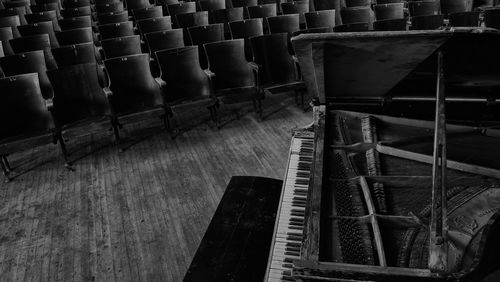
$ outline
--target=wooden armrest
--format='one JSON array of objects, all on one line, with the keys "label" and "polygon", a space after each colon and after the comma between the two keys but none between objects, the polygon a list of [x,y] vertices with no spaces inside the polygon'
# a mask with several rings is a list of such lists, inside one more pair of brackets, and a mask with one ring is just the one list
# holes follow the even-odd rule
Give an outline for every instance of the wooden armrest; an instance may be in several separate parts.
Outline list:
[{"label": "wooden armrest", "polygon": [[103,90],[105,94],[107,97],[111,97],[113,94],[113,93],[110,89],[109,87],[104,87]]},{"label": "wooden armrest", "polygon": [[46,107],[48,111],[52,111],[53,109],[53,99],[51,98],[45,100]]},{"label": "wooden armrest", "polygon": [[162,89],[164,87],[166,86],[166,82],[160,77],[156,77],[158,78],[155,78],[155,80],[159,85]]},{"label": "wooden armrest", "polygon": [[260,68],[260,65],[254,62],[248,62],[248,64],[253,70],[258,72]]},{"label": "wooden armrest", "polygon": [[292,55],[293,62],[294,61],[297,65],[299,62],[298,57],[296,55]]}]

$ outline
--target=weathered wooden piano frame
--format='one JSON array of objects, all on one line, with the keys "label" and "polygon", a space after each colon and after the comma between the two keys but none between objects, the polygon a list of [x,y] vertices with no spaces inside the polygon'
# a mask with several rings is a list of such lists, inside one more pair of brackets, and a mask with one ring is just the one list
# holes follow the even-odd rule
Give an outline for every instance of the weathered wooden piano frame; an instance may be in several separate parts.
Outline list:
[{"label": "weathered wooden piano frame", "polygon": [[[421,38],[435,38],[435,42],[451,37],[457,32],[464,33],[499,33],[495,31],[486,29],[460,29],[455,31],[451,30],[434,31],[350,33],[340,34],[317,34],[301,35],[292,39],[302,72],[310,95],[319,99],[314,109],[315,150],[314,157],[314,171],[310,179],[310,188],[308,196],[304,234],[301,250],[301,259],[294,262],[293,277],[299,281],[315,281],[319,280],[336,281],[337,274],[341,273],[346,279],[386,281],[397,281],[445,279],[459,279],[461,274],[446,272],[446,265],[441,258],[446,258],[447,251],[441,241],[446,239],[447,225],[446,216],[442,216],[438,225],[438,215],[446,214],[446,192],[446,167],[500,179],[500,171],[446,160],[446,129],[445,102],[461,101],[470,103],[487,102],[487,98],[445,96],[445,89],[442,54],[437,42],[435,46],[438,53],[436,97],[391,97],[391,100],[408,101],[426,101],[435,102],[436,106],[435,116],[434,157],[430,158],[426,155],[407,155],[402,151],[385,144],[377,144],[377,150],[386,154],[408,158],[421,162],[433,164],[433,173],[431,237],[429,267],[425,269],[390,267],[385,264],[382,242],[377,220],[382,215],[375,215],[372,198],[364,177],[359,177],[369,214],[364,219],[372,225],[380,266],[325,262],[320,261],[319,254],[321,206],[324,158],[325,116],[328,110],[325,95],[325,75],[318,57],[323,50],[319,45],[348,38],[356,38],[362,41],[366,38],[402,38],[410,40]],[[340,103],[356,103],[356,97],[339,97]],[[384,97],[364,97],[363,101],[371,100],[375,103],[384,103]],[[409,217],[400,217],[410,224],[422,224]],[[490,131],[496,136],[500,131]]]}]

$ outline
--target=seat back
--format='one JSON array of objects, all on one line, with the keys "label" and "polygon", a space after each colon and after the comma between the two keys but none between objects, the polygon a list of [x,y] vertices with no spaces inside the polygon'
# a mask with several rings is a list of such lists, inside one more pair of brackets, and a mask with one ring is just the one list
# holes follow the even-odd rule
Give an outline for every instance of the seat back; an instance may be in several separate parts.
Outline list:
[{"label": "seat back", "polygon": [[440,10],[440,1],[430,0],[426,1],[416,1],[408,2],[408,9],[411,17],[418,16],[436,15],[439,14]]},{"label": "seat back", "polygon": [[472,11],[473,4],[473,0],[440,0],[442,14],[448,14],[452,13],[465,12]]},{"label": "seat back", "polygon": [[0,27],[11,27],[14,39],[21,36],[19,32],[17,27],[20,25],[20,21],[19,16],[15,15],[16,16],[0,17]]},{"label": "seat back", "polygon": [[307,28],[310,29],[310,28],[329,27],[333,28],[335,25],[335,10],[323,10],[319,11],[309,12],[304,14]]},{"label": "seat back", "polygon": [[86,16],[90,16],[92,13],[91,7],[89,6],[82,6],[84,7],[70,8],[65,8],[65,9],[61,11],[61,13],[64,18],[68,18]]},{"label": "seat back", "polygon": [[376,19],[379,20],[400,19],[404,18],[404,3],[392,3],[390,4],[378,4],[374,6],[375,14]]},{"label": "seat back", "polygon": [[21,6],[17,7],[13,7],[0,10],[0,17],[4,17],[17,16],[19,17],[19,20],[21,25],[25,25],[29,23],[27,22],[26,18],[26,14],[27,14],[25,6]]},{"label": "seat back", "polygon": [[30,24],[43,22],[48,21],[52,21],[54,30],[57,32],[57,31],[61,31],[61,29],[58,23],[58,20],[56,11],[43,11],[45,12],[41,12],[30,14],[25,15],[26,21]]},{"label": "seat back", "polygon": [[92,27],[92,23],[91,16],[80,16],[78,17],[66,18],[59,20],[59,25],[62,31],[63,30],[69,30],[79,28]]},{"label": "seat back", "polygon": [[171,16],[164,16],[162,17],[161,17],[145,19],[137,21],[137,24],[141,34],[143,36],[148,33],[153,32],[167,30],[173,29],[172,28]]},{"label": "seat back", "polygon": [[369,7],[371,5],[372,1],[370,0],[345,0],[346,7]]},{"label": "seat back", "polygon": [[129,17],[128,11],[124,11],[124,12],[117,13],[113,13],[103,14],[97,16],[99,23],[99,24],[103,25],[104,24],[108,24],[115,23],[124,22],[128,21],[128,17]]},{"label": "seat back", "polygon": [[334,27],[334,32],[362,32],[369,31],[370,27],[368,23],[366,22],[363,22],[359,23],[354,23],[338,25]]},{"label": "seat back", "polygon": [[150,59],[149,54],[138,54],[105,60],[104,62],[110,81],[110,88],[113,93],[111,103],[113,110],[118,114],[122,114],[134,112],[147,108],[159,106],[163,105],[163,98],[162,90],[151,74],[150,67]]},{"label": "seat back", "polygon": [[188,31],[191,44],[194,45],[200,46],[199,51],[199,59],[201,67],[205,70],[208,66],[208,64],[203,47],[202,49],[203,44],[208,43],[224,40],[224,24],[214,24],[210,25],[193,27],[188,28]]},{"label": "seat back", "polygon": [[246,60],[244,50],[244,39],[235,39],[233,40],[228,40],[204,44],[205,51],[209,62],[209,68],[215,75],[213,82],[214,89],[218,90],[244,87],[255,86],[255,80],[252,69],[251,69]]},{"label": "seat back", "polygon": [[91,1],[89,0],[65,0],[63,5],[65,9],[68,8],[75,8],[89,6],[91,5]]},{"label": "seat back", "polygon": [[276,4],[265,4],[263,5],[251,6],[247,7],[248,12],[250,18],[264,18],[276,16],[277,14]]},{"label": "seat back", "polygon": [[408,29],[407,24],[407,20],[403,18],[404,19],[396,19],[378,20],[374,22],[374,30],[377,31],[404,31]]},{"label": "seat back", "polygon": [[210,11],[215,10],[226,9],[226,4],[225,0],[200,0],[199,3],[200,7],[202,11]]},{"label": "seat back", "polygon": [[161,70],[161,76],[164,81],[166,81],[166,101],[169,103],[176,101],[189,100],[194,100],[209,97],[211,93],[209,79],[200,66],[198,46],[190,46],[174,49],[164,50],[156,52],[156,57]]},{"label": "seat back", "polygon": [[270,17],[267,18],[268,25],[270,33],[281,33],[285,32],[289,34],[290,37],[293,32],[300,30],[299,18],[299,14],[287,14],[289,15],[285,15]]},{"label": "seat back", "polygon": [[14,53],[14,51],[13,51],[9,41],[12,39],[13,39],[13,35],[12,28],[10,27],[0,27],[0,45],[2,45],[3,51],[5,54],[6,55],[13,55]]},{"label": "seat back", "polygon": [[[61,18],[61,10],[60,3],[56,1],[54,2],[44,3],[35,5],[30,7],[33,13],[48,11],[56,11],[57,17],[60,18]],[[28,14],[28,9],[27,12]]]},{"label": "seat back", "polygon": [[37,34],[39,35],[26,36],[12,39],[9,41],[14,53],[21,53],[39,50],[43,50],[44,52],[46,65],[48,69],[52,69],[57,68],[57,65],[52,54],[51,49],[50,40],[48,34]]},{"label": "seat back", "polygon": [[45,99],[52,98],[54,93],[52,86],[46,74],[47,69],[44,55],[43,51],[40,50],[22,53],[0,58],[0,66],[3,70],[6,76],[13,76],[22,74],[33,73],[38,73],[38,77],[41,90],[42,94]]},{"label": "seat back", "polygon": [[147,33],[145,35],[146,42],[149,48],[151,54],[154,54],[154,52],[161,50],[184,47],[184,40],[183,29],[174,29],[170,30],[160,31],[155,32]]},{"label": "seat back", "polygon": [[59,32],[56,35],[58,42],[60,46],[64,46],[83,43],[90,42],[94,42],[93,34],[92,29],[91,27],[87,27],[85,28],[81,28],[75,29]]},{"label": "seat back", "polygon": [[148,1],[150,0],[127,0],[127,8],[130,10],[142,9],[143,8],[151,7],[153,5]]},{"label": "seat back", "polygon": [[98,27],[101,41],[102,40],[119,37],[129,36],[134,35],[134,29],[133,24],[130,20],[125,22],[108,24],[100,25]]},{"label": "seat back", "polygon": [[170,16],[174,16],[178,14],[191,13],[197,12],[196,11],[196,2],[179,2],[181,3],[172,4],[168,4],[167,7],[168,12]]},{"label": "seat back", "polygon": [[259,18],[254,19],[249,19],[241,21],[231,22],[229,23],[231,35],[232,39],[238,39],[243,38],[245,41],[245,55],[248,61],[253,61],[253,56],[249,39],[254,36],[259,36],[264,34],[263,27],[263,19]]},{"label": "seat back", "polygon": [[369,28],[370,26],[371,28],[374,17],[373,12],[370,7],[352,7],[348,8],[345,8],[341,10],[341,15],[343,24],[358,23],[365,22],[369,24]]},{"label": "seat back", "polygon": [[110,59],[112,58],[131,55],[136,54],[141,54],[140,35],[133,35],[129,36],[107,39],[101,41],[102,48],[106,59]]},{"label": "seat back", "polygon": [[50,113],[47,109],[46,104],[42,96],[37,73],[31,73],[2,78],[0,80],[0,99],[3,101],[0,104],[0,120],[4,121],[0,127],[0,139],[4,139],[11,138],[39,133],[46,132],[54,128],[54,124]]},{"label": "seat back", "polygon": [[110,114],[108,100],[102,88],[99,83],[97,72],[98,66],[94,63],[71,65],[48,71],[47,74],[54,88],[54,101],[55,117],[58,125],[62,126],[93,117],[102,117]]},{"label": "seat back", "polygon": [[227,23],[235,21],[240,21],[244,19],[244,8],[242,7],[236,7],[234,8],[229,8],[218,10],[216,10],[212,11],[213,19],[214,23]]},{"label": "seat back", "polygon": [[95,5],[95,9],[98,15],[101,14],[116,13],[120,13],[124,11],[125,11],[124,5],[123,2],[115,2],[117,3],[103,4],[99,4]]},{"label": "seat back", "polygon": [[56,48],[59,47],[59,44],[56,37],[52,21],[45,21],[47,22],[43,22],[31,24],[26,25],[18,26],[19,33],[23,36],[27,36],[43,34],[47,34],[49,37],[50,43],[52,48]]},{"label": "seat back", "polygon": [[305,19],[304,14],[308,12],[309,12],[309,2],[307,1],[293,1],[291,2],[285,2],[281,3],[281,7],[283,14],[299,14],[299,20],[301,25],[305,25]]},{"label": "seat back", "polygon": [[277,34],[272,34],[253,37],[250,40],[254,56],[254,61],[260,66],[259,73],[262,85],[271,84],[284,84],[296,81],[296,75],[294,62],[291,56],[288,52],[288,35],[285,33],[275,33]]},{"label": "seat back", "polygon": [[197,26],[202,26],[207,25],[209,24],[208,17],[208,12],[206,11],[202,11],[200,12],[188,13],[178,14],[175,16],[177,20],[178,27],[185,28]]},{"label": "seat back", "polygon": [[497,9],[489,9],[484,12],[484,22],[486,27],[497,28],[495,29],[500,29],[500,8],[495,8]]},{"label": "seat back", "polygon": [[151,7],[147,7],[133,10],[132,13],[135,21],[146,19],[163,17],[163,11],[161,6],[153,6]]},{"label": "seat back", "polygon": [[453,13],[449,14],[449,24],[450,26],[459,27],[478,27],[480,22],[479,18],[480,16],[480,12],[478,11],[473,11],[471,12],[463,12]]},{"label": "seat back", "polygon": [[79,64],[92,63],[96,63],[95,52],[95,48],[94,44],[89,42],[90,43],[84,43],[72,45],[65,46],[58,48],[52,49],[52,52],[58,67],[62,67]]},{"label": "seat back", "polygon": [[420,16],[412,17],[411,21],[412,23],[412,29],[415,30],[432,30],[437,29],[443,26],[444,16],[442,15],[431,15],[427,16]]}]

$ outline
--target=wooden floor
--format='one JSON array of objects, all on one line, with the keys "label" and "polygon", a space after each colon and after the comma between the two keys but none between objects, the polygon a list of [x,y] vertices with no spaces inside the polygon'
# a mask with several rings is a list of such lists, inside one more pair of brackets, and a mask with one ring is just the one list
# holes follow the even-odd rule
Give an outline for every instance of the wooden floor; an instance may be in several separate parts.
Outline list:
[{"label": "wooden floor", "polygon": [[12,164],[20,175],[11,182],[0,184],[0,281],[181,281],[230,178],[234,175],[254,175],[282,178],[288,155],[291,129],[308,125],[313,115],[296,107],[290,98],[284,102],[267,102],[266,111],[272,111],[269,106],[279,110],[260,123],[254,113],[246,111],[239,120],[232,121],[218,131],[203,123],[172,140],[169,134],[159,128],[138,132],[133,136],[146,136],[119,154],[108,135],[69,140],[69,146],[75,161],[72,171],[65,169],[57,145],[46,146],[11,156]]}]

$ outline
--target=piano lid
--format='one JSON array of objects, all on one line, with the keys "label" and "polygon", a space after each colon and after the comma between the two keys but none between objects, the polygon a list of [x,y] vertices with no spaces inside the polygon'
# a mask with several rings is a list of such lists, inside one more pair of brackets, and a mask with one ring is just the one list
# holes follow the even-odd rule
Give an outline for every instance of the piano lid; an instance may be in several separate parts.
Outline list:
[{"label": "piano lid", "polygon": [[[447,30],[339,33],[317,34],[303,34],[292,38],[303,76],[309,91],[313,97],[318,97],[321,104],[331,99],[377,100],[411,94],[399,93],[395,96],[393,89],[404,80],[441,47],[446,54],[451,54],[445,59],[445,63],[450,62],[450,69],[455,84],[470,87],[500,86],[500,68],[487,67],[482,70],[476,66],[493,65],[500,66],[500,53],[491,51],[500,47],[500,34],[497,30],[485,28],[456,28]],[[433,98],[436,92],[422,89],[417,90],[423,96]],[[428,70],[431,74],[436,71],[435,65],[431,64]],[[435,78],[427,76],[426,82]],[[477,62],[475,66],[471,66],[470,62]],[[420,87],[418,83],[410,88]],[[477,74],[476,81],[471,77]],[[435,86],[434,82],[431,87]]]}]

